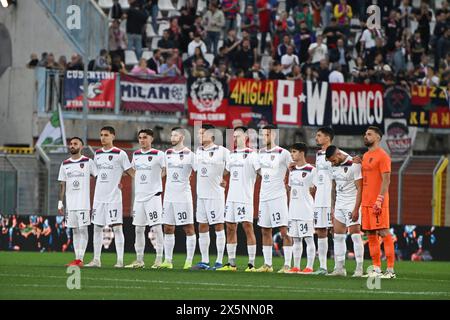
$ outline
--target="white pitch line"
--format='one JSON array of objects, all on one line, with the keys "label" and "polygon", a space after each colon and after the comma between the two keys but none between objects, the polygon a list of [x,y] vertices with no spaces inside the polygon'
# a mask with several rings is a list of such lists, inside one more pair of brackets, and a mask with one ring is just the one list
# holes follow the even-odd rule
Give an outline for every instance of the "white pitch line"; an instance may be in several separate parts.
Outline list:
[{"label": "white pitch line", "polygon": [[[218,287],[233,287],[233,290],[244,291],[250,291],[256,289],[266,289],[278,291],[281,290],[290,292],[307,293],[314,291],[326,293],[351,293],[374,294],[389,294],[396,295],[394,294],[409,296],[450,296],[450,292],[417,291],[413,292],[376,290],[360,290],[348,289],[328,288],[306,287],[302,287],[302,289],[296,289],[291,287],[277,286],[248,285],[216,283],[211,282],[209,283],[187,282],[183,281],[169,281],[153,280],[127,279],[101,278],[81,277],[85,280],[100,281],[105,281],[109,282],[113,281],[120,282],[130,282],[141,283],[175,285],[191,285],[195,287],[189,288],[184,287],[178,289],[189,290],[198,290],[195,285],[211,286]],[[0,276],[4,276],[24,278],[46,278],[67,279],[67,277],[61,276],[41,276],[17,274],[0,274]],[[215,291],[229,291],[229,288],[219,289],[221,288],[203,288],[200,290]],[[97,287],[102,288],[102,285]],[[249,289],[242,288],[244,287]]]}]

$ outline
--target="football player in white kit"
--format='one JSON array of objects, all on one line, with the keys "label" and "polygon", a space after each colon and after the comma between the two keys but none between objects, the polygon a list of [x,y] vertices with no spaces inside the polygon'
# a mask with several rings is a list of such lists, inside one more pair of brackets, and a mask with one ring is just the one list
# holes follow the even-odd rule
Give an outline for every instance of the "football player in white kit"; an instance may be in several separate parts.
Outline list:
[{"label": "football player in white kit", "polygon": [[[290,197],[289,208],[289,229],[288,234],[293,240],[293,250],[294,266],[288,273],[295,273],[310,274],[313,272],[313,268],[316,251],[314,240],[314,227],[313,223],[314,217],[314,200],[312,195],[315,191],[314,182],[316,178],[316,168],[306,162],[307,146],[305,143],[295,143],[291,148],[291,156],[296,166],[291,169],[289,176]],[[303,240],[305,240],[307,247],[307,266],[302,270],[300,269],[303,250]]]},{"label": "football player in white kit", "polygon": [[257,269],[257,272],[273,272],[272,261],[272,245],[273,247],[272,232],[272,228],[279,228],[283,239],[283,248],[285,259],[284,267],[279,272],[285,272],[289,270],[292,258],[292,241],[287,233],[288,221],[288,214],[287,191],[285,183],[285,179],[289,165],[292,161],[289,151],[276,145],[276,127],[272,125],[266,125],[262,131],[263,144],[266,146],[259,151],[260,173],[262,177],[259,204],[258,224],[261,228],[263,249],[264,263],[261,267]]},{"label": "football player in white kit", "polygon": [[314,201],[314,224],[315,230],[318,236],[318,245],[317,249],[319,258],[320,266],[318,270],[313,274],[324,275],[328,274],[327,267],[328,237],[328,229],[332,227],[331,198],[331,163],[326,160],[325,154],[327,147],[331,145],[334,137],[334,132],[332,128],[326,127],[318,128],[315,139],[317,145],[322,149],[317,152],[316,157],[317,180],[315,184],[317,189],[316,190]]},{"label": "football player in white kit", "polygon": [[246,127],[235,127],[233,137],[236,148],[230,155],[230,160],[226,163],[226,168],[230,173],[229,187],[225,209],[225,219],[227,227],[227,243],[228,263],[221,268],[217,269],[219,271],[236,271],[237,225],[241,222],[247,239],[247,247],[249,258],[248,266],[245,271],[252,272],[256,270],[254,266],[256,253],[256,240],[253,227],[253,205],[254,187],[257,175],[260,169],[257,153],[251,149],[246,147],[248,136]]},{"label": "football player in white kit", "polygon": [[135,227],[135,249],[137,257],[136,261],[125,267],[128,268],[144,268],[145,234],[145,230],[147,225],[152,228],[156,237],[156,259],[151,269],[156,269],[161,266],[163,255],[163,245],[162,216],[162,178],[165,174],[165,161],[163,152],[152,148],[154,132],[150,129],[143,129],[138,132],[138,140],[141,148],[133,153],[132,162],[132,167],[135,173],[134,186],[133,223]]},{"label": "football player in white kit", "polygon": [[[70,138],[69,149],[71,157],[63,162],[60,167],[58,179],[60,182],[60,189],[58,207],[58,212],[62,215],[66,212],[66,226],[72,229],[73,235],[73,244],[75,255],[75,260],[65,266],[75,266],[82,267],[85,253],[88,241],[88,227],[90,224],[90,212],[91,208],[90,197],[90,176],[97,177],[97,168],[92,160],[82,155],[83,143],[82,139],[77,137]],[[63,206],[64,194],[66,199],[66,207]]]},{"label": "football player in white kit", "polygon": [[328,275],[333,276],[346,276],[345,261],[345,257],[347,250],[346,245],[347,227],[352,239],[357,265],[353,277],[362,277],[363,273],[363,265],[364,247],[361,235],[361,221],[362,179],[361,164],[353,163],[352,157],[336,147],[332,145],[327,148],[326,153],[326,159],[332,163],[332,210],[334,217],[334,243],[335,265],[334,271]]},{"label": "football player in white kit", "polygon": [[[214,133],[215,127],[209,124],[203,124],[198,133],[198,137],[202,146],[197,149],[195,169],[197,173],[197,204],[196,219],[199,224],[199,246],[202,257],[202,261],[193,267],[194,270],[209,269],[214,270],[223,267],[222,263],[226,240],[225,236],[224,225],[225,195],[225,182],[223,178],[226,173],[226,164],[229,160],[229,150],[214,143],[215,138]],[[214,225],[216,236],[217,258],[214,266],[210,268],[209,261],[209,249],[210,241],[209,226]]]},{"label": "football player in white kit", "polygon": [[115,138],[115,129],[108,126],[102,128],[100,132],[100,139],[103,147],[96,151],[94,161],[97,167],[98,175],[94,196],[94,201],[92,213],[92,222],[94,225],[94,235],[93,239],[94,255],[93,260],[85,267],[101,267],[102,231],[104,226],[112,226],[114,233],[114,238],[117,255],[117,259],[116,268],[123,268],[123,263],[124,249],[123,218],[122,193],[119,185],[124,172],[133,178],[134,173],[127,155],[124,151],[113,146],[113,142]]},{"label": "football player in white kit", "polygon": [[177,127],[172,129],[171,136],[171,140],[172,148],[168,149],[165,154],[165,159],[167,170],[163,209],[164,239],[164,244],[165,260],[161,267],[167,269],[173,269],[173,253],[175,242],[175,230],[176,226],[182,226],[186,236],[186,250],[187,254],[183,270],[187,270],[191,268],[196,246],[196,237],[194,225],[194,221],[193,202],[190,181],[191,174],[195,165],[195,156],[193,152],[184,145],[185,137],[185,129]]}]

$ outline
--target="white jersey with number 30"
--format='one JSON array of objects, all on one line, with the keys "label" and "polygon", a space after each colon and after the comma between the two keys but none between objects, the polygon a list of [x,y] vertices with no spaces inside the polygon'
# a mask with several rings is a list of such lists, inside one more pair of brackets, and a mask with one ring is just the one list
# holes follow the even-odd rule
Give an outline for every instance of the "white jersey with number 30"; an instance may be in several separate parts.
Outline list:
[{"label": "white jersey with number 30", "polygon": [[165,202],[186,203],[192,202],[192,195],[191,191],[190,178],[195,162],[195,155],[187,147],[182,150],[178,151],[174,149],[168,149],[165,154],[165,160],[167,168],[166,186],[164,198]]}]

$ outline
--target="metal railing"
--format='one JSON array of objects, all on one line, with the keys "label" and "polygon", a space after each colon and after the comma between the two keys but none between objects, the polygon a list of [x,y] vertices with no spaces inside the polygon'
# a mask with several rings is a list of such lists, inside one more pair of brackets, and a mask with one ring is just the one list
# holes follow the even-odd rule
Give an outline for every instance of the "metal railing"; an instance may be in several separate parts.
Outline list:
[{"label": "metal railing", "polygon": [[433,196],[431,205],[432,207],[432,224],[435,226],[443,226],[442,219],[442,180],[443,174],[448,165],[449,161],[446,156],[442,156],[439,160],[433,171]]}]

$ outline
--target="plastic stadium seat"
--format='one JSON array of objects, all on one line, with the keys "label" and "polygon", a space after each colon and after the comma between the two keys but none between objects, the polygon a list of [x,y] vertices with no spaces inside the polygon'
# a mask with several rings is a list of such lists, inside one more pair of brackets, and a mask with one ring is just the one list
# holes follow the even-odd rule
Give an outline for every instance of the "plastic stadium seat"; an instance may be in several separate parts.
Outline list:
[{"label": "plastic stadium seat", "polygon": [[165,21],[159,25],[158,36],[162,37],[163,36],[163,32],[168,29],[170,28],[170,23],[166,21]]},{"label": "plastic stadium seat", "polygon": [[179,10],[184,6],[186,5],[186,0],[178,0],[177,5],[177,10]]},{"label": "plastic stadium seat", "polygon": [[197,5],[197,11],[195,12],[200,13],[201,13],[206,9],[207,5],[205,0],[198,0]]},{"label": "plastic stadium seat", "polygon": [[137,59],[137,57],[135,51],[131,50],[126,50],[125,53],[125,64],[128,66],[133,66],[138,64],[139,62]]},{"label": "plastic stadium seat", "polygon": [[261,59],[261,66],[263,70],[268,71],[270,70],[270,65],[272,61],[272,57],[269,55],[263,55]]},{"label": "plastic stadium seat", "polygon": [[204,56],[206,61],[208,62],[210,66],[212,66],[214,59],[214,54],[208,53],[207,52]]},{"label": "plastic stadium seat", "polygon": [[98,5],[103,9],[111,9],[113,5],[113,1],[111,0],[99,0]]},{"label": "plastic stadium seat", "polygon": [[122,9],[127,10],[130,8],[130,4],[129,6],[128,0],[119,0],[120,6],[121,4]]},{"label": "plastic stadium seat", "polygon": [[156,34],[153,29],[152,25],[149,23],[147,23],[146,26],[146,34],[148,38],[152,38],[156,36]]},{"label": "plastic stadium seat", "polygon": [[158,36],[152,38],[151,46],[151,50],[157,49],[158,47],[158,41],[162,38]]},{"label": "plastic stadium seat", "polygon": [[176,9],[173,5],[171,1],[172,0],[159,0],[158,3],[158,7],[160,11],[169,11],[176,10]]},{"label": "plastic stadium seat", "polygon": [[143,51],[142,59],[143,58],[145,59],[148,60],[153,57],[153,52],[151,51]]}]

